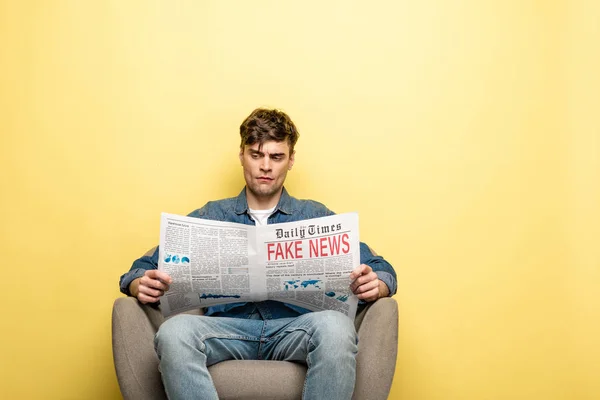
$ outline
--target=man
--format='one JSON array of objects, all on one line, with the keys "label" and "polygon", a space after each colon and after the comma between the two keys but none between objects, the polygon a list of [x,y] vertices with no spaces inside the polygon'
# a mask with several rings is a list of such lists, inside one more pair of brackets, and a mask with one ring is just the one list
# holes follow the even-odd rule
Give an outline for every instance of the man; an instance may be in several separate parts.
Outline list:
[{"label": "man", "polygon": [[[299,306],[273,301],[237,303],[207,307],[204,316],[178,315],[164,321],[154,339],[163,381],[168,397],[172,399],[217,399],[217,393],[207,368],[216,363],[231,359],[287,360],[306,363],[308,367],[303,393],[303,399],[350,399],[354,388],[357,346],[357,336],[353,322],[346,316],[336,311],[312,312]],[[282,223],[332,215],[335,214],[320,203],[309,200],[298,200],[289,195],[283,186],[287,173],[294,165],[294,147],[299,135],[291,119],[282,110],[258,109],[250,114],[240,127],[241,142],[239,156],[246,185],[237,197],[211,202],[188,215],[193,217],[255,225]],[[349,276],[350,287],[363,304],[394,294],[396,290],[396,276],[392,266],[381,257],[374,254],[366,244],[360,243],[361,265],[355,268]],[[165,272],[157,270],[158,248],[151,257],[144,256],[134,262],[129,272],[121,276],[120,285],[122,293],[133,296],[143,303],[157,303],[173,281]]]}]

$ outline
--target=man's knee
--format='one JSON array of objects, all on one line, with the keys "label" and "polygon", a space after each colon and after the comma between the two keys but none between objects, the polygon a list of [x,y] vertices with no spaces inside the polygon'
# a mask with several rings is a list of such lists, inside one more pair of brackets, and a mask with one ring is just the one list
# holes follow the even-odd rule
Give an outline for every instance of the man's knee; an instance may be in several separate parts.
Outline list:
[{"label": "man's knee", "polygon": [[353,321],[345,315],[339,312],[330,310],[313,313],[312,317],[314,330],[312,337],[312,341],[315,346],[317,344],[331,346],[334,348],[346,349],[355,352],[357,343],[357,336]]},{"label": "man's knee", "polygon": [[316,329],[322,332],[333,333],[344,333],[346,332],[356,334],[353,321],[345,315],[339,312],[331,310],[326,311],[323,311],[307,314],[312,316]]},{"label": "man's knee", "polygon": [[200,342],[201,331],[199,328],[201,321],[197,320],[204,317],[182,314],[173,317],[167,320],[160,326],[158,331],[155,336],[154,341],[155,348],[158,353],[172,349],[193,344],[197,346]]}]

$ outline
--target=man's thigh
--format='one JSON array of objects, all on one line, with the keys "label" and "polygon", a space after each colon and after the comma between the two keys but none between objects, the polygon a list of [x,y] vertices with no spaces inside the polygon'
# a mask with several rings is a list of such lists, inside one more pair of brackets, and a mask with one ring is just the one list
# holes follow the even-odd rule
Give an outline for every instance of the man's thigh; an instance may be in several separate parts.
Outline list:
[{"label": "man's thigh", "polygon": [[262,320],[230,318],[222,317],[200,316],[181,314],[169,319],[162,324],[155,338],[155,345],[159,356],[166,351],[181,353],[194,349],[199,350],[206,355],[206,365],[209,366],[222,361],[235,359],[240,360],[258,358],[259,346],[264,324]]},{"label": "man's thigh", "polygon": [[353,321],[345,315],[336,311],[322,311],[307,313],[295,318],[288,318],[280,320],[265,320],[265,335],[264,341],[261,345],[261,351],[263,359],[295,361],[305,362],[308,354],[316,345],[327,347],[326,351],[344,351],[349,347],[354,348],[358,340]]}]

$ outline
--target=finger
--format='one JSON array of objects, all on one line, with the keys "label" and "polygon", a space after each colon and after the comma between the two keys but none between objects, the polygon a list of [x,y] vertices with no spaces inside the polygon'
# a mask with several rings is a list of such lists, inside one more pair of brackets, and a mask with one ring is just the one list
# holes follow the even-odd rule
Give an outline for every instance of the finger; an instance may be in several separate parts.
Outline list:
[{"label": "finger", "polygon": [[353,283],[356,287],[361,285],[372,281],[378,279],[377,275],[376,273],[371,271],[367,274],[359,276]]},{"label": "finger", "polygon": [[147,294],[139,293],[138,295],[138,299],[141,303],[145,304],[152,303],[156,303],[159,299],[159,298],[146,295]]},{"label": "finger", "polygon": [[164,294],[163,290],[154,289],[146,286],[139,286],[139,293],[143,294],[147,296],[154,297],[158,298]]},{"label": "finger", "polygon": [[350,279],[353,280],[360,276],[369,272],[372,271],[371,267],[365,264],[361,264],[352,271],[350,275]]},{"label": "finger", "polygon": [[353,293],[357,295],[371,291],[374,289],[378,289],[379,285],[377,281],[371,281],[369,282],[359,286],[355,289],[354,288]]},{"label": "finger", "polygon": [[145,276],[152,279],[158,280],[166,284],[170,284],[172,283],[172,279],[166,272],[158,270],[148,270],[145,272]]},{"label": "finger", "polygon": [[374,288],[376,289],[373,289],[363,293],[357,294],[358,299],[364,300],[369,302],[374,301],[378,299],[378,295],[379,293],[378,288]]},{"label": "finger", "polygon": [[356,291],[359,293],[362,293],[379,287],[379,285],[377,281],[370,281],[357,287]]},{"label": "finger", "polygon": [[164,283],[159,280],[145,276],[140,279],[140,285],[146,286],[152,288],[162,290],[167,290],[169,289],[169,285]]},{"label": "finger", "polygon": [[350,286],[353,290],[360,286],[373,281],[377,280],[378,278],[377,274],[371,271],[371,272],[366,275],[363,275],[359,277],[353,282],[352,282]]},{"label": "finger", "polygon": [[352,272],[350,272],[350,279],[355,279],[364,274],[366,269],[371,267],[365,264],[362,264],[352,270]]},{"label": "finger", "polygon": [[172,283],[172,279],[166,272],[158,270],[148,270],[145,272],[145,276],[150,278],[159,280],[163,282],[163,283],[170,284]]}]

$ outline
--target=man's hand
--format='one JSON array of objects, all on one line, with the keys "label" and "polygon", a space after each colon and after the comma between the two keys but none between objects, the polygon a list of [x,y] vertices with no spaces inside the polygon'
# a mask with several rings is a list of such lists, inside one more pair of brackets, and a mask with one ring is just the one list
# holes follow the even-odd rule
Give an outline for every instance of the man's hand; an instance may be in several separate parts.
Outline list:
[{"label": "man's hand", "polygon": [[163,271],[155,270],[147,270],[143,276],[132,281],[129,288],[131,295],[137,298],[142,304],[152,303],[156,303],[165,292],[169,290],[169,286],[172,282],[171,277]]},{"label": "man's hand", "polygon": [[350,275],[351,283],[350,288],[355,295],[360,299],[370,302],[374,301],[381,297],[387,297],[389,294],[389,290],[387,286],[383,281],[379,280],[376,274],[371,267],[365,264],[362,264],[353,270]]}]

